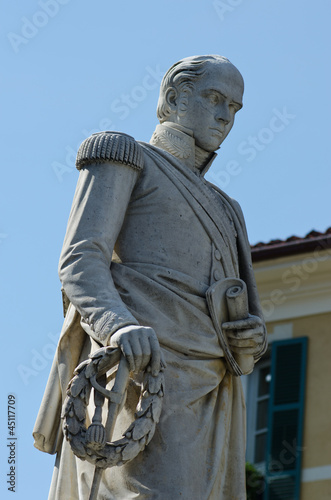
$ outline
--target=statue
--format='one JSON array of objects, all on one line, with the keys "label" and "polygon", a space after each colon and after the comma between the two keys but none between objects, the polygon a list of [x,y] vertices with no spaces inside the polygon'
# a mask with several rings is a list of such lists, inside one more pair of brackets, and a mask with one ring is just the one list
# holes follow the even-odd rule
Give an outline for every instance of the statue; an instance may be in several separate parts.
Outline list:
[{"label": "statue", "polygon": [[[77,365],[82,362],[76,376],[85,368],[89,354],[97,362],[101,346],[120,348],[129,366],[130,376],[126,399],[116,420],[114,438],[119,439],[132,421],[141,390],[143,370],[156,380],[162,372],[165,382],[163,408],[151,442],[132,461],[105,469],[97,498],[106,500],[149,499],[245,500],[245,406],[239,374],[251,372],[254,364],[266,350],[266,331],[258,298],[243,215],[238,203],[203,178],[232,127],[236,112],[241,109],[244,85],[241,73],[225,58],[217,55],[188,57],[173,65],[163,78],[157,110],[159,122],[149,143],[139,142],[124,133],[104,132],[92,135],[82,143],[77,156],[77,167],[80,172],[59,265],[59,274],[69,305],[55,358],[34,431],[35,446],[44,452],[57,453],[49,500],[89,499],[94,469],[92,464],[75,456],[62,433],[61,413],[67,387]],[[87,420],[93,420],[88,408]]]}]

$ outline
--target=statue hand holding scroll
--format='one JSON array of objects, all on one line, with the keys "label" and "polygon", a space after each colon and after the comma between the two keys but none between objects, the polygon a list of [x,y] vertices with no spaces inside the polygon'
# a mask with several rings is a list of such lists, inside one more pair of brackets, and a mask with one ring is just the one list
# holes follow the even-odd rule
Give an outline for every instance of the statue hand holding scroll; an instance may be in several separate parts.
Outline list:
[{"label": "statue hand holding scroll", "polygon": [[222,329],[227,331],[227,339],[231,350],[234,354],[235,358],[242,369],[244,374],[252,372],[254,365],[254,356],[260,352],[263,342],[264,329],[262,321],[258,316],[250,315],[248,310],[247,295],[244,289],[234,285],[226,291],[226,299],[228,307],[229,317],[229,321],[222,324]]},{"label": "statue hand holding scroll", "polygon": [[224,356],[226,360],[231,373],[238,376],[248,374],[252,372],[254,365],[254,356],[260,352],[263,344],[264,329],[262,320],[259,317],[249,314],[247,291],[246,285],[241,279],[233,278],[228,278],[215,283],[207,290],[206,295],[207,302],[214,325],[219,337],[220,344],[224,352]]}]

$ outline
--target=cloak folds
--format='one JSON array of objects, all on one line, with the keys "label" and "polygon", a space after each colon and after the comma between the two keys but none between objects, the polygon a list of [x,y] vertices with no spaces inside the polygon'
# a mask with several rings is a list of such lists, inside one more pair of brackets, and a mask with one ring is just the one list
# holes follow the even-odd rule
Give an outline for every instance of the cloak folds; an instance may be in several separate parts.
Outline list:
[{"label": "cloak folds", "polygon": [[[102,282],[102,275],[110,281],[113,308],[111,318],[96,319],[95,325],[109,321],[109,330],[114,331],[125,324],[140,324],[153,327],[156,332],[167,363],[164,408],[155,436],[146,450],[131,463],[105,471],[99,498],[122,500],[130,498],[154,499],[244,500],[245,413],[240,379],[228,374],[205,299],[206,289],[220,277],[240,277],[246,282],[251,314],[261,315],[244,221],[239,206],[223,193],[190,170],[172,155],[153,146],[141,143],[145,167],[139,173],[117,162],[87,165],[82,171],[65,242],[64,258],[68,280],[64,286],[72,303],[67,313],[58,348],[35,428],[36,447],[49,453],[59,452],[49,499],[59,500],[88,498],[93,469],[91,465],[74,457],[67,442],[63,442],[59,428],[61,407],[67,385],[77,364],[92,349],[107,344],[108,339],[98,332],[88,317],[89,301],[82,302],[78,282],[78,276],[92,288],[84,293],[93,297],[93,288]],[[120,207],[112,206],[112,225],[108,227],[107,253],[113,240],[117,257],[110,263],[106,274],[107,258],[92,265],[95,275],[87,276],[88,267],[78,260],[90,250],[81,237],[89,223],[83,208],[98,187],[98,182],[110,189],[112,199],[121,196]],[[125,405],[118,419],[115,440],[134,418],[134,406]],[[98,235],[98,220],[103,226],[109,207],[104,199],[97,208],[98,218],[93,217],[93,228]],[[115,212],[124,208],[125,217],[120,220]],[[107,248],[103,241],[97,240],[97,248]],[[85,222],[82,234],[77,220]]]}]

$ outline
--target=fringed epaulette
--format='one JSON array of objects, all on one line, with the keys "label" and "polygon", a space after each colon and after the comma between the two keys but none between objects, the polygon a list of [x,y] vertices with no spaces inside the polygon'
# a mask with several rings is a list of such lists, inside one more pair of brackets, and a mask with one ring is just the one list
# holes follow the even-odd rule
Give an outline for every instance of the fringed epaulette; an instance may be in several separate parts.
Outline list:
[{"label": "fringed epaulette", "polygon": [[142,147],[136,142],[134,138],[126,134],[106,131],[94,134],[85,140],[81,145],[78,151],[76,161],[76,167],[79,170],[86,165],[93,163],[118,162],[132,167],[141,171],[143,167],[143,156]]}]

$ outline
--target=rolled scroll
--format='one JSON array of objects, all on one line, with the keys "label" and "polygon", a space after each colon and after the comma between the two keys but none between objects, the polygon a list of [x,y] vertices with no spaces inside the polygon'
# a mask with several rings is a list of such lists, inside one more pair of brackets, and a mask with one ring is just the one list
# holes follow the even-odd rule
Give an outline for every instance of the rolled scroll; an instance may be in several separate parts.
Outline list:
[{"label": "rolled scroll", "polygon": [[229,278],[215,282],[207,291],[206,296],[207,302],[213,323],[216,331],[218,335],[220,344],[230,372],[234,375],[239,376],[248,374],[252,372],[254,365],[254,359],[252,355],[239,355],[232,352],[228,342],[226,334],[222,329],[222,323],[230,321],[234,321],[247,318],[249,315],[248,301],[246,284],[243,280],[235,278]]},{"label": "rolled scroll", "polygon": [[[246,283],[240,280],[242,282],[227,289],[226,294],[226,299],[228,310],[229,321],[234,321],[244,319],[246,319],[249,315],[248,301]],[[246,355],[234,353],[234,357],[236,361],[242,370],[243,374],[247,374],[252,372],[254,367],[254,357],[251,355]]]}]

